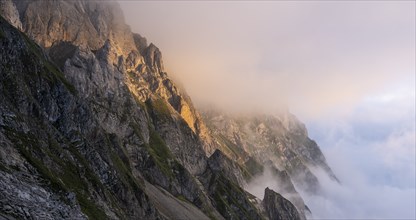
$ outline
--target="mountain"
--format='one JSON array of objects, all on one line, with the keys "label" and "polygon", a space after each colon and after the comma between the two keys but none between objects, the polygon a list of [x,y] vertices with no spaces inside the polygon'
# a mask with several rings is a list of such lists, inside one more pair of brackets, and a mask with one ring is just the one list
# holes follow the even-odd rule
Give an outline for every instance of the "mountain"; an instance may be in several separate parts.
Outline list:
[{"label": "mountain", "polygon": [[301,189],[310,193],[318,193],[320,189],[319,179],[312,173],[311,168],[316,168],[323,169],[333,180],[338,181],[335,175],[327,164],[326,160],[324,156],[315,141],[311,140],[308,136],[305,126],[293,115],[288,112],[281,113],[276,116],[261,114],[228,114],[218,110],[210,108],[202,113],[204,119],[208,124],[212,136],[216,138],[219,142],[220,148],[227,156],[239,162],[244,166],[252,157],[260,164],[268,164],[279,170],[286,171],[290,176],[296,186]]},{"label": "mountain", "polygon": [[248,177],[241,185],[249,189],[248,183],[260,185],[264,182],[273,181],[279,186],[278,192],[285,196],[296,206],[301,216],[306,216],[311,214],[309,208],[305,205],[303,200],[298,191],[313,195],[321,193],[321,187],[318,177],[314,175],[311,169],[323,169],[334,181],[338,181],[335,175],[327,164],[324,156],[316,143],[308,137],[306,128],[296,117],[288,112],[283,112],[276,116],[256,113],[254,114],[228,114],[212,108],[202,112],[203,118],[206,121],[212,136],[218,141],[219,148],[228,158],[232,158],[237,162]]},{"label": "mountain", "polygon": [[[0,182],[0,219],[275,219],[306,219],[306,206],[294,187],[301,186],[318,194],[318,182],[307,166],[320,166],[334,177],[317,145],[307,137],[306,129],[297,127],[299,123],[289,124],[284,133],[276,131],[279,126],[277,118],[264,121],[264,132],[260,132],[263,119],[247,118],[248,131],[240,127],[228,129],[237,119],[231,117],[225,122],[218,122],[218,112],[200,114],[185,91],[176,85],[164,70],[162,55],[159,49],[140,35],[133,33],[125,22],[117,2],[106,1],[64,0],[44,1],[0,0],[0,7]],[[262,201],[244,189],[267,169],[272,170],[275,179],[284,189],[280,193],[265,188],[265,195]],[[275,151],[282,156],[261,157]],[[254,131],[258,132],[252,138],[243,135]],[[306,174],[307,178],[300,178],[299,173]],[[275,143],[284,140],[283,147]],[[287,199],[281,196],[289,192]]]}]

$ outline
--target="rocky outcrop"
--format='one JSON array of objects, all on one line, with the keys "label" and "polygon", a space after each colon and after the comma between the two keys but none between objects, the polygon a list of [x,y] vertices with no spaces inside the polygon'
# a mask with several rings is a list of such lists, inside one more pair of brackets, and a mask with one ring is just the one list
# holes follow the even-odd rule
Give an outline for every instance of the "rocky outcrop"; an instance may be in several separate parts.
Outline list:
[{"label": "rocky outcrop", "polygon": [[270,176],[274,178],[273,179],[278,187],[278,188],[275,189],[277,193],[281,194],[286,199],[290,201],[296,208],[299,214],[300,219],[303,220],[307,219],[307,216],[311,216],[312,214],[308,207],[306,205],[303,199],[294,186],[290,177],[286,171],[281,171],[277,169],[270,163],[266,165],[266,169],[270,172]]},{"label": "rocky outcrop", "polygon": [[0,15],[6,19],[8,21],[14,26],[20,30],[22,30],[22,24],[20,20],[19,14],[14,3],[13,4],[12,0],[0,0]]},{"label": "rocky outcrop", "polygon": [[106,40],[110,40],[116,44],[116,48],[119,53],[127,56],[135,47],[132,35],[129,27],[125,24],[122,12],[115,2],[103,1],[62,0],[60,1],[48,1],[36,0],[34,1],[14,1],[18,11],[23,30],[42,47],[48,48],[61,41],[70,43],[94,50],[101,48]]},{"label": "rocky outcrop", "polygon": [[[68,193],[65,198],[70,203],[62,201],[62,199],[47,188],[44,187],[39,176],[33,168],[31,175],[28,175],[28,171],[13,172],[11,175],[11,171],[7,168],[3,167],[0,171],[0,189],[2,190],[0,202],[1,206],[0,211],[0,219],[65,219],[73,218],[74,219],[87,219],[86,215],[82,213],[80,206],[75,201],[75,194],[71,193]],[[17,152],[13,152],[8,156],[18,156]]]},{"label": "rocky outcrop", "polygon": [[208,162],[209,166],[212,170],[217,172],[221,172],[230,180],[236,184],[243,187],[246,185],[247,177],[250,174],[245,173],[245,170],[239,165],[230,159],[219,150],[217,149],[209,158]]},{"label": "rocky outcrop", "polygon": [[294,204],[298,211],[300,219],[304,219],[312,213],[304,202],[298,191],[314,194],[320,194],[320,186],[318,178],[311,172],[310,167],[319,167],[326,171],[329,176],[336,180],[336,178],[327,164],[325,158],[316,143],[307,136],[307,132],[305,126],[289,113],[284,113],[277,116],[263,115],[259,114],[255,115],[241,115],[237,116],[224,113],[217,110],[210,109],[203,112],[203,119],[208,122],[208,126],[211,130],[211,134],[219,144],[219,148],[228,158],[232,158],[237,162],[248,178],[245,178],[251,187],[254,184],[260,185],[265,184],[257,182],[263,180],[265,175],[269,176],[266,181],[272,181],[274,185],[278,185],[277,191]]},{"label": "rocky outcrop", "polygon": [[223,172],[214,169],[208,168],[203,175],[198,178],[207,190],[207,193],[210,198],[213,205],[225,219],[262,219],[261,209],[260,211],[250,199],[250,196],[239,186],[230,180],[225,176]]},{"label": "rocky outcrop", "polygon": [[270,220],[285,220],[289,219],[294,220],[299,220],[301,219],[295,207],[289,201],[284,198],[279,194],[268,188],[266,188],[264,198],[262,203],[268,216]]},{"label": "rocky outcrop", "polygon": [[332,178],[337,179],[327,164],[324,156],[315,142],[308,137],[306,129],[303,124],[296,119],[292,114],[286,113],[279,116],[261,115],[249,115],[236,117],[222,113],[216,110],[206,110],[203,115],[205,120],[209,122],[209,127],[212,131],[213,136],[218,138],[222,151],[231,158],[239,158],[243,165],[251,156],[261,164],[266,164],[270,162],[274,166],[280,170],[284,170],[289,174],[295,185],[301,189],[311,193],[319,193],[319,182],[316,176],[311,172],[309,167],[319,167],[325,170]]}]

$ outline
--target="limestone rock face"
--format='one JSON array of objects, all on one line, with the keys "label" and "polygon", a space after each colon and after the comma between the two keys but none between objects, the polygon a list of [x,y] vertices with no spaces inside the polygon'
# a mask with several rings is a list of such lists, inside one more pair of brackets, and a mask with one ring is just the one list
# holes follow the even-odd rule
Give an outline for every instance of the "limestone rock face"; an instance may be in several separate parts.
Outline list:
[{"label": "limestone rock face", "polygon": [[241,167],[236,163],[230,159],[219,150],[217,149],[209,158],[208,163],[210,168],[215,171],[221,172],[229,179],[233,182],[239,185],[244,187],[246,184],[246,178],[244,178],[244,171],[242,167]]},{"label": "limestone rock face", "polygon": [[154,44],[150,44],[144,51],[144,57],[146,62],[153,72],[159,72],[159,73],[164,71],[163,66],[162,60],[162,56],[160,50]]},{"label": "limestone rock face", "polygon": [[133,37],[136,47],[142,55],[143,53],[144,55],[144,50],[148,47],[147,40],[147,39],[143,37],[139,34],[135,33],[133,33]]},{"label": "limestone rock face", "polygon": [[320,186],[317,177],[310,171],[310,167],[318,167],[324,169],[332,178],[337,179],[327,164],[324,156],[316,143],[307,136],[307,132],[303,124],[297,120],[294,116],[289,113],[280,116],[260,115],[235,116],[220,112],[216,110],[207,110],[203,114],[205,120],[209,122],[209,126],[213,134],[219,141],[223,152],[231,158],[239,158],[240,161],[246,161],[251,157],[255,158],[260,164],[266,164],[271,162],[277,169],[287,171],[296,186],[311,193],[318,193]]},{"label": "limestone rock face", "polygon": [[12,0],[1,0],[0,3],[0,15],[9,21],[10,25],[11,24],[20,30],[22,30],[22,24],[20,20],[19,14],[14,3],[13,4]]},{"label": "limestone rock face", "polygon": [[206,120],[212,136],[218,143],[221,150],[226,156],[239,164],[241,168],[247,174],[245,180],[250,184],[256,184],[261,185],[262,183],[256,182],[259,177],[260,181],[264,175],[269,175],[268,180],[272,181],[279,186],[277,191],[294,204],[298,211],[300,219],[305,219],[312,214],[304,202],[298,191],[314,194],[320,194],[320,186],[318,178],[312,173],[311,168],[320,168],[326,171],[328,175],[336,181],[337,179],[327,164],[324,156],[315,142],[308,137],[305,126],[289,113],[282,114],[276,116],[256,114],[248,115],[232,115],[212,109],[202,111],[203,119]]},{"label": "limestone rock face", "polygon": [[134,41],[129,27],[125,24],[122,12],[116,3],[109,1],[88,1],[76,0],[48,1],[36,0],[34,1],[14,1],[17,8],[24,32],[26,33],[39,44],[44,47],[48,48],[61,41],[67,42],[94,50],[98,49],[103,46],[104,42],[108,39],[117,43],[117,51],[124,55],[126,55],[135,48]]},{"label": "limestone rock face", "polygon": [[215,168],[208,167],[204,174],[199,177],[199,179],[205,188],[208,195],[213,205],[225,219],[261,219],[264,217],[262,214],[260,209],[255,205],[253,196],[246,192],[234,182],[230,180],[226,177],[224,172]]},{"label": "limestone rock face", "polygon": [[301,219],[295,207],[289,201],[284,198],[279,194],[268,188],[266,188],[265,191],[265,195],[262,203],[270,220],[285,220],[289,219],[294,220],[299,220]]},{"label": "limestone rock face", "polygon": [[281,171],[273,167],[268,167],[269,170],[270,168],[271,174],[274,178],[274,180],[279,187],[276,193],[278,193],[291,202],[296,208],[300,219],[303,220],[307,219],[307,216],[311,216],[312,214],[308,207],[306,205],[303,199],[296,189],[290,177],[286,171]]}]

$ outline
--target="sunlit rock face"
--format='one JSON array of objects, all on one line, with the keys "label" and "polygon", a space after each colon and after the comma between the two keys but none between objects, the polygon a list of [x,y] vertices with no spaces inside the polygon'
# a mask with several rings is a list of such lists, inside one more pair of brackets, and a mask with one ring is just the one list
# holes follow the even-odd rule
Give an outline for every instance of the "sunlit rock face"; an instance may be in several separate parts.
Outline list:
[{"label": "sunlit rock face", "polygon": [[26,33],[41,46],[48,48],[61,41],[67,42],[94,50],[101,48],[106,40],[116,42],[117,51],[124,55],[128,55],[135,47],[132,35],[129,27],[125,24],[122,12],[115,2],[107,1],[83,1],[79,0],[45,1],[14,1],[17,8],[24,32]]},{"label": "sunlit rock face", "polygon": [[297,184],[302,183],[316,191],[317,181],[308,172],[308,165],[321,166],[330,172],[318,147],[308,139],[305,128],[294,119],[248,118],[242,123],[219,113],[201,115],[194,107],[190,98],[165,72],[161,50],[138,34],[132,33],[124,21],[122,13],[117,3],[110,1],[96,1],[68,0],[44,1],[0,0],[0,43],[0,132],[0,217],[23,219],[199,219],[258,219],[270,217],[270,213],[277,213],[281,216],[294,216],[292,210],[280,209],[287,206],[288,200],[272,199],[263,204],[243,188],[260,174],[269,163],[278,172],[289,172],[286,176],[282,174],[280,184],[291,190],[296,199],[289,198],[298,209],[300,218],[304,219],[303,200],[299,199],[291,179]]}]

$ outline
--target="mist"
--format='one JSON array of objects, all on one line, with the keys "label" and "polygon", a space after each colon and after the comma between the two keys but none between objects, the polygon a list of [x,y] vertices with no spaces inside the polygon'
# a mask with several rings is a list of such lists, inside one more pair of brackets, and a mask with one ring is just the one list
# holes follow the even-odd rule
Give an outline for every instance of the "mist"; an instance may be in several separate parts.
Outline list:
[{"label": "mist", "polygon": [[[330,180],[318,170],[313,170],[320,180],[325,192],[323,196],[312,196],[300,192],[315,219],[415,219],[415,165],[415,114],[415,59],[415,24],[415,1],[278,1],[252,2],[204,1],[200,2],[120,1],[126,20],[134,32],[139,33],[161,49],[168,74],[181,82],[197,106],[212,105],[232,111],[256,110],[273,114],[283,106],[287,108],[306,124],[310,137],[318,142],[329,164],[342,184],[338,184]],[[278,185],[265,174],[249,190],[261,199],[266,186],[278,191]]]},{"label": "mist", "polygon": [[319,143],[330,166],[341,181],[341,185],[331,181],[323,171],[311,169],[318,176],[324,191],[324,196],[311,196],[301,192],[315,219],[416,219],[416,194],[415,189],[416,161],[415,144],[416,140],[415,120],[415,93],[413,81],[406,81],[397,85],[393,84],[388,88],[375,94],[363,98],[353,111],[340,117],[332,115],[307,122],[310,136]]},{"label": "mist", "polygon": [[284,104],[308,117],[315,117],[339,110],[350,111],[362,96],[380,89],[402,77],[414,75],[415,45],[415,3],[411,1],[393,2],[386,1],[378,2],[288,2],[284,1],[244,2],[147,2],[120,1],[121,5],[132,30],[139,33],[158,46],[163,54],[165,66],[169,74],[180,80],[196,104],[205,103],[214,103],[221,107],[232,109],[255,108],[270,112],[275,108]]},{"label": "mist", "polygon": [[286,197],[286,196],[290,194],[289,192],[285,192],[285,190],[281,187],[281,183],[276,175],[274,175],[270,168],[265,168],[262,174],[253,178],[253,180],[249,182],[245,188],[245,190],[256,196],[257,198],[262,199],[264,198],[265,188],[269,187],[271,189],[281,194]]}]

